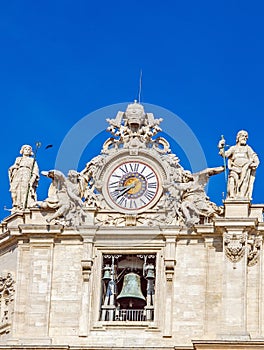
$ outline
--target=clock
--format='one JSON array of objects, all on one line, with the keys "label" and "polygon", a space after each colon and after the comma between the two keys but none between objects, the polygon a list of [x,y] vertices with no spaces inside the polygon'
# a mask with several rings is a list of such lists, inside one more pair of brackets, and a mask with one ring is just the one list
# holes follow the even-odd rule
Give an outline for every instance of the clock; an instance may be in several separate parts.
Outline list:
[{"label": "clock", "polygon": [[110,171],[106,182],[107,196],[110,201],[116,208],[121,209],[126,212],[141,211],[150,207],[155,203],[160,193],[160,183],[158,174],[150,165],[142,161],[132,160],[134,161],[124,161],[120,163]]}]

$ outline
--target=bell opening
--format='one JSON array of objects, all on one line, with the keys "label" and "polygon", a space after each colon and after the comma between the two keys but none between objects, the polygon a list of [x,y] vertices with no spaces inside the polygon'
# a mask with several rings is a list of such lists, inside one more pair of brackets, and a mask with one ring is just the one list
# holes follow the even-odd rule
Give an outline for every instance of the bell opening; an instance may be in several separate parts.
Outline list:
[{"label": "bell opening", "polygon": [[101,307],[100,320],[111,321],[137,321],[154,320],[155,287],[155,270],[156,254],[150,254],[146,255],[140,254],[112,254],[103,256],[103,262],[101,280],[101,301],[102,299]]}]

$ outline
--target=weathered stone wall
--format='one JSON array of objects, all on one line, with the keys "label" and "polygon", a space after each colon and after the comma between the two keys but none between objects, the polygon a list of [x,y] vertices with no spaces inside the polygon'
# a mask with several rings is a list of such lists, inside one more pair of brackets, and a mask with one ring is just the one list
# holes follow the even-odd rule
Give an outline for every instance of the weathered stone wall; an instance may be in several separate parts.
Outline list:
[{"label": "weathered stone wall", "polygon": [[63,338],[66,334],[69,337],[78,337],[81,294],[82,290],[81,260],[83,247],[78,240],[76,241],[65,241],[55,244],[54,249],[52,283],[50,316],[49,327],[49,336],[53,338],[58,336]]},{"label": "weathered stone wall", "polygon": [[17,266],[17,250],[15,246],[13,246],[3,250],[1,255],[0,256],[0,274],[4,273],[5,272],[12,272],[14,275],[15,277]]},{"label": "weathered stone wall", "polygon": [[[192,341],[206,341],[248,341],[252,338],[259,339],[264,336],[264,275],[264,262],[262,245],[263,223],[251,217],[246,219],[229,217],[189,230],[177,227],[116,227],[112,226],[97,228],[93,226],[83,227],[80,231],[55,225],[38,224],[29,220],[16,226],[9,225],[11,247],[7,249],[6,238],[0,257],[1,270],[15,271],[14,314],[10,323],[11,330],[8,340],[6,334],[0,334],[0,343],[5,344],[27,344],[51,347],[55,345],[86,346],[102,348],[129,347],[139,348],[173,349],[174,346],[192,348]],[[99,321],[99,312],[101,300],[102,254],[141,254],[152,253],[156,254],[155,321],[130,322],[114,321]]]},{"label": "weathered stone wall", "polygon": [[177,261],[175,271],[174,296],[173,331],[174,339],[181,339],[181,342],[185,343],[194,338],[200,338],[204,335],[205,319],[205,296],[206,290],[207,254],[204,242],[205,241],[194,238],[181,239],[177,242],[176,255],[176,259]]}]

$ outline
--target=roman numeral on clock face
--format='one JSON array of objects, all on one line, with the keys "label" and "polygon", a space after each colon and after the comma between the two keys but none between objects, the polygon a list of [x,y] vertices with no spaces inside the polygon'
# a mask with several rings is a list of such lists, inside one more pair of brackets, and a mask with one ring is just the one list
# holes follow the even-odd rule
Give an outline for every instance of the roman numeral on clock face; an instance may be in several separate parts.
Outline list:
[{"label": "roman numeral on clock face", "polygon": [[139,163],[129,163],[130,170],[133,172],[138,172],[139,168]]},{"label": "roman numeral on clock face", "polygon": [[144,197],[147,198],[148,201],[152,200],[153,196],[154,198],[155,192],[156,191],[148,190],[144,193]]},{"label": "roman numeral on clock face", "polygon": [[153,179],[151,178],[156,178],[156,176],[154,172],[148,167],[145,165],[143,165],[143,168],[138,171],[148,180]]},{"label": "roman numeral on clock face", "polygon": [[127,207],[127,199],[125,197],[121,197],[119,201],[118,199],[118,203],[117,201],[118,205],[125,207]]},{"label": "roman numeral on clock face", "polygon": [[125,174],[129,172],[127,165],[128,164],[124,164],[118,168]]},{"label": "roman numeral on clock face", "polygon": [[109,183],[108,187],[111,188],[113,188],[118,187],[119,181],[120,180]]},{"label": "roman numeral on clock face", "polygon": [[153,189],[157,188],[157,182],[151,182],[153,183],[148,183],[148,188],[152,188]]},{"label": "roman numeral on clock face", "polygon": [[115,174],[113,174],[112,177],[117,178],[121,178],[121,175]]},{"label": "roman numeral on clock face", "polygon": [[156,177],[154,173],[152,172],[153,173],[148,173],[150,174],[146,175],[146,179],[150,180],[151,179]]},{"label": "roman numeral on clock face", "polygon": [[135,200],[130,200],[129,205],[129,209],[137,209],[138,206]]}]

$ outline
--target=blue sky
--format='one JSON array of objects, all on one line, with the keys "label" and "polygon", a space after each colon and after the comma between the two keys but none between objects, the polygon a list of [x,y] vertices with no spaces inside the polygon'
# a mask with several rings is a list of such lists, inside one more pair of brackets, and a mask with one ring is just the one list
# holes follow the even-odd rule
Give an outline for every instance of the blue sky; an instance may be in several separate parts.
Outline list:
[{"label": "blue sky", "polygon": [[[228,144],[234,144],[237,131],[243,128],[249,132],[249,143],[259,155],[261,162],[264,157],[262,118],[264,114],[263,94],[264,86],[264,28],[263,24],[264,6],[263,1],[194,1],[167,0],[163,1],[93,1],[83,0],[23,1],[13,0],[0,3],[0,41],[1,45],[0,66],[0,113],[2,120],[0,173],[1,177],[0,218],[7,216],[4,206],[11,208],[7,170],[19,154],[20,146],[26,143],[33,144],[38,140],[43,144],[38,153],[38,163],[42,171],[54,168],[60,146],[69,130],[85,116],[103,107],[134,100],[138,95],[139,71],[143,70],[142,102],[160,106],[178,115],[191,129],[200,143],[206,156],[208,166],[217,166],[223,164],[216,146],[221,135],[224,134]],[[210,198],[220,204],[225,187],[224,174],[213,178],[208,189]],[[253,203],[264,203],[264,165],[262,161],[257,171]],[[89,145],[80,159],[79,171],[96,152],[105,133]],[[42,176],[37,194],[40,200],[45,198],[49,181]],[[92,118],[91,126],[95,124],[106,115]],[[180,158],[184,167],[190,167],[183,154]],[[45,150],[47,144],[53,144],[53,148]],[[171,129],[178,127],[171,121]],[[155,115],[165,119],[165,115]],[[90,135],[88,129],[87,136],[89,142]],[[71,149],[74,153],[74,142]]]}]

